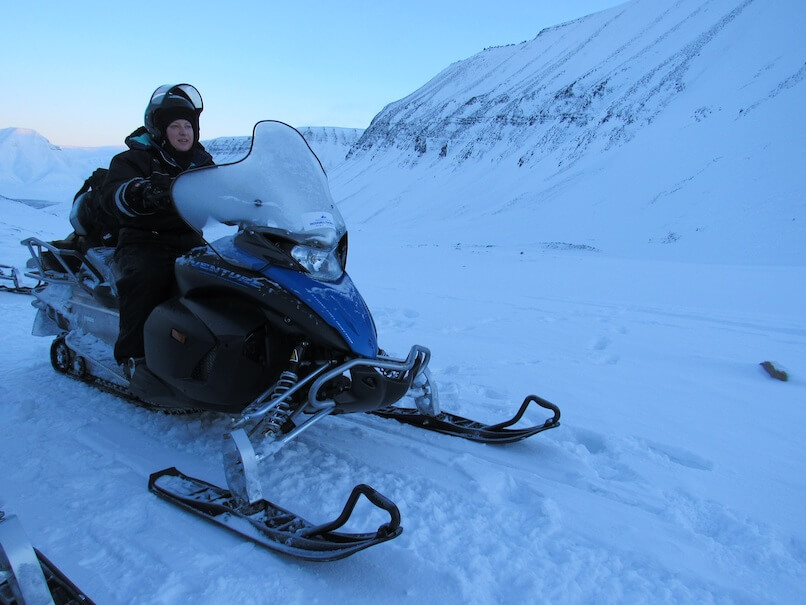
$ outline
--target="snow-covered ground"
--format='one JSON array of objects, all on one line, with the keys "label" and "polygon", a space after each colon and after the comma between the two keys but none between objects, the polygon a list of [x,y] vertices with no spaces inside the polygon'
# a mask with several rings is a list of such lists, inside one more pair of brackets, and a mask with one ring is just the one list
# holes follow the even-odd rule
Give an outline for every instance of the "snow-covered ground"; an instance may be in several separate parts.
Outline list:
[{"label": "snow-covered ground", "polygon": [[[98,603],[798,603],[806,592],[806,255],[804,202],[806,43],[798,28],[806,11],[801,0],[634,0],[606,12],[547,30],[529,43],[488,50],[449,68],[425,87],[379,113],[347,161],[330,171],[332,188],[350,230],[349,272],[374,313],[382,348],[402,355],[414,342],[429,346],[443,409],[492,423],[509,417],[530,392],[561,406],[562,425],[526,441],[502,447],[475,444],[364,415],[330,418],[309,429],[262,469],[267,497],[315,522],[335,518],[354,484],[368,483],[399,504],[404,532],[395,540],[331,564],[302,563],[277,556],[173,507],[146,491],[148,474],[169,467],[224,485],[219,446],[228,419],[210,414],[173,416],[151,413],[55,373],[48,360],[50,341],[29,335],[34,314],[27,296],[0,293],[0,509],[18,516],[34,543]],[[0,144],[0,263],[23,267],[27,253],[18,243],[24,236],[63,237],[74,183],[59,180],[67,171],[40,140],[23,161],[5,152]],[[385,516],[362,504],[353,530],[376,528]],[[758,364],[768,360],[790,374],[787,383],[770,378]],[[531,409],[526,421],[540,422],[546,415]]]},{"label": "snow-covered ground", "polygon": [[[331,418],[306,432],[263,471],[269,498],[317,522],[335,517],[354,483],[367,482],[399,504],[405,530],[400,538],[331,565],[302,563],[271,554],[159,500],[145,489],[149,473],[170,466],[223,485],[219,446],[227,420],[210,414],[185,417],[150,413],[53,372],[48,359],[50,341],[29,335],[33,314],[28,297],[0,292],[0,400],[1,404],[0,509],[18,515],[33,542],[100,603],[429,602],[462,603],[569,602],[798,602],[803,593],[806,558],[803,513],[806,491],[803,427],[806,421],[804,284],[806,267],[713,265],[626,259],[589,251],[429,244],[388,240],[383,233],[353,232],[350,270],[375,315],[383,347],[402,353],[415,341],[429,346],[444,409],[489,422],[509,417],[526,394],[534,392],[562,406],[561,427],[505,448],[479,445],[366,416]],[[11,214],[7,205],[3,215],[29,231],[50,237],[26,212]],[[757,364],[771,359],[790,372],[790,382],[773,381]],[[0,258],[14,257],[16,242],[2,239]],[[364,527],[376,527],[383,519],[369,516]]]}]

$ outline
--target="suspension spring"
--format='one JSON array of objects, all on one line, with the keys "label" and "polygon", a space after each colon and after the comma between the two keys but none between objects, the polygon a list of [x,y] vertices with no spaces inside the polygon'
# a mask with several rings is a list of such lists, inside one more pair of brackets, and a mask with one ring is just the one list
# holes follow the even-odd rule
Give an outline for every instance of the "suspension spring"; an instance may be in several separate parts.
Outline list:
[{"label": "suspension spring", "polygon": [[266,435],[270,433],[279,434],[283,426],[291,415],[293,411],[292,407],[289,401],[283,397],[286,393],[296,385],[299,379],[296,373],[287,369],[280,376],[270,394],[268,399],[272,400],[283,399],[268,414],[260,424],[262,434]]}]

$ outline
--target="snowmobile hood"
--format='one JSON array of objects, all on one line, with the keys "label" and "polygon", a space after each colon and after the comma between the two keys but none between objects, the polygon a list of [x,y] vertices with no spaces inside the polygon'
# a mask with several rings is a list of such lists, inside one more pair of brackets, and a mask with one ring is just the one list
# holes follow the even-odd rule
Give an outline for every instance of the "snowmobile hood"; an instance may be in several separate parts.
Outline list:
[{"label": "snowmobile hood", "polygon": [[355,354],[368,358],[375,358],[378,353],[378,348],[376,328],[370,312],[363,298],[347,273],[343,273],[337,281],[321,282],[302,272],[273,265],[244,251],[234,243],[234,236],[229,236],[210,244],[221,256],[234,265],[259,273],[288,291],[305,304],[339,333]]},{"label": "snowmobile hood", "polygon": [[262,273],[293,293],[310,307],[328,324],[339,332],[354,352],[361,357],[376,358],[378,351],[377,337],[374,322],[367,306],[351,279],[345,272],[337,282],[322,283],[312,279],[303,273],[279,267],[270,266]]}]

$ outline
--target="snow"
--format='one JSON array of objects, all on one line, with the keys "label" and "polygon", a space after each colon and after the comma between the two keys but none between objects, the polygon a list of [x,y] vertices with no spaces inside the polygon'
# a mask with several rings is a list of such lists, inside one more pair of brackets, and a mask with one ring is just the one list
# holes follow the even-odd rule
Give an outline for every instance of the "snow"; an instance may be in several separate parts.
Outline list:
[{"label": "snow", "polygon": [[[547,31],[530,43],[485,51],[483,59],[519,52],[518,70],[528,69],[530,48],[539,56],[601,29],[618,15],[627,44],[652,30],[651,54],[660,63],[737,9],[727,33],[712,36],[682,75],[687,87],[678,97],[647,100],[651,117],[615,146],[593,143],[563,171],[528,140],[517,143],[505,131],[467,134],[481,150],[478,157],[440,159],[438,146],[421,157],[402,135],[388,149],[372,125],[347,161],[331,170],[331,186],[350,231],[349,273],[372,310],[384,350],[403,355],[414,342],[432,349],[431,367],[445,410],[493,423],[511,417],[526,394],[535,393],[562,407],[561,427],[509,446],[484,446],[365,415],[326,418],[261,467],[266,497],[316,523],[337,517],[353,485],[366,482],[399,505],[404,531],[400,537],[335,563],[305,563],[274,555],[162,501],[146,490],[149,473],[169,467],[223,486],[220,444],[228,419],[211,414],[170,416],[149,412],[58,374],[49,366],[49,340],[30,336],[34,313],[28,297],[0,292],[0,509],[18,516],[32,542],[98,603],[522,603],[800,603],[806,590],[806,445],[806,249],[803,228],[804,82],[793,75],[804,61],[803,42],[791,33],[803,3],[718,1],[658,3],[641,0]],[[53,238],[65,236],[72,186],[44,198],[36,181],[9,193],[2,177],[0,191],[9,198],[58,201],[44,208],[0,197],[0,262],[23,268],[27,254],[18,241],[29,234]],[[372,530],[388,519],[362,502],[350,530]],[[731,52],[746,58],[757,78],[722,73]],[[789,373],[789,382],[775,381],[758,365],[767,359]],[[421,103],[413,128],[430,124],[430,108]],[[18,172],[35,175],[44,161],[38,154]],[[373,124],[393,124],[394,103]],[[577,135],[570,126],[557,134],[563,146]],[[546,417],[537,408],[526,413],[532,424]],[[666,36],[661,23],[669,14],[675,19]],[[532,162],[516,163],[533,150]]]},{"label": "snow", "polygon": [[[169,466],[223,485],[219,444],[227,422],[212,415],[187,417],[153,414],[54,373],[48,362],[49,341],[29,336],[33,313],[26,296],[0,294],[5,327],[0,355],[0,397],[3,403],[2,509],[20,516],[33,542],[99,602],[262,602],[275,598],[290,602],[515,602],[532,597],[552,602],[797,602],[804,581],[803,482],[804,364],[802,297],[787,295],[806,278],[804,267],[715,266],[619,259],[589,252],[419,246],[385,241],[381,234],[362,232],[353,240],[352,273],[374,311],[383,346],[401,353],[414,341],[431,347],[443,408],[482,420],[501,420],[513,414],[523,396],[533,391],[563,407],[562,426],[525,442],[503,447],[477,445],[371,417],[338,417],[320,423],[283,450],[277,465],[263,470],[268,498],[317,522],[335,518],[354,483],[368,483],[398,503],[405,531],[399,539],[326,566],[291,561],[262,551],[161,501],[145,490],[148,474]],[[756,364],[769,357],[791,371],[788,383],[771,380]],[[380,250],[397,268],[391,281],[387,263],[374,263],[371,250]],[[385,520],[373,513],[361,529],[376,527]]]}]

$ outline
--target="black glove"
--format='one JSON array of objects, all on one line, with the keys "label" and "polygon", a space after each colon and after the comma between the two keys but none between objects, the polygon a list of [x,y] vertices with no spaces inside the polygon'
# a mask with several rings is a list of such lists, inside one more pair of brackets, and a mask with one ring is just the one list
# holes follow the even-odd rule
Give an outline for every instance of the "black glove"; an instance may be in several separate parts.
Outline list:
[{"label": "black glove", "polygon": [[174,178],[167,174],[162,172],[154,171],[148,179],[151,184],[155,187],[166,191],[169,190],[174,179]]},{"label": "black glove", "polygon": [[168,175],[164,173],[155,172],[147,179],[141,180],[134,183],[127,188],[125,196],[127,203],[132,209],[141,214],[152,214],[158,210],[170,207],[171,203],[171,199],[169,191],[173,179]]}]

